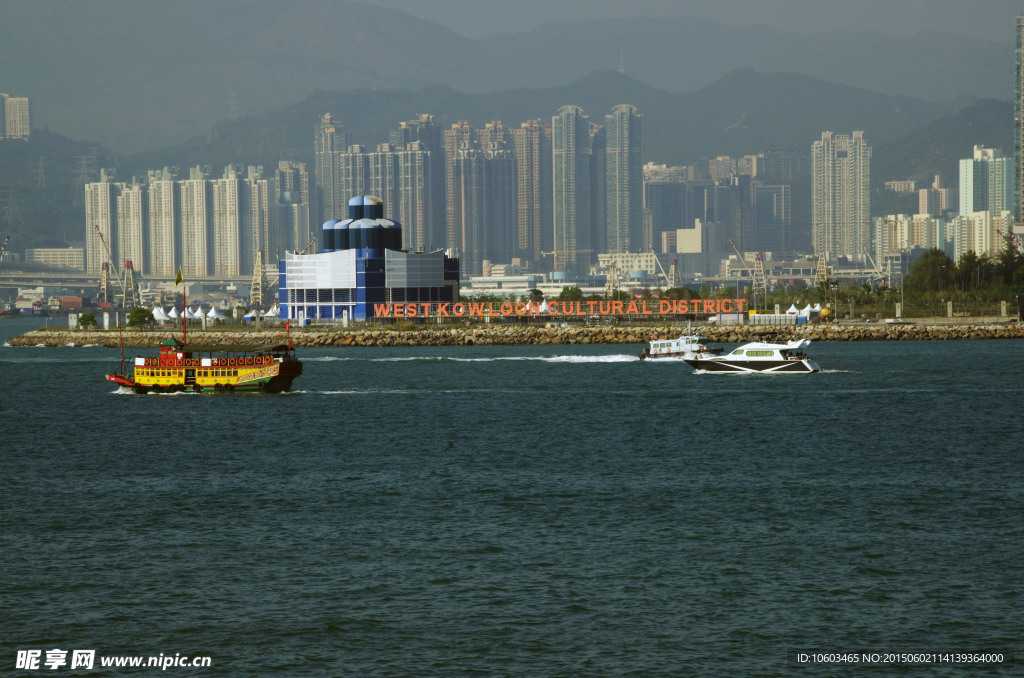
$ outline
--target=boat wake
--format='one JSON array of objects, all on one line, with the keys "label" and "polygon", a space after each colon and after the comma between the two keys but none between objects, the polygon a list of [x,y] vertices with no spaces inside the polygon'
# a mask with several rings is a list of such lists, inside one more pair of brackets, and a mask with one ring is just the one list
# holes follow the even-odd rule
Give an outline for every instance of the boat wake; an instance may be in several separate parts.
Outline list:
[{"label": "boat wake", "polygon": [[640,360],[635,356],[623,354],[616,355],[599,355],[595,356],[573,355],[543,356],[516,356],[489,358],[450,358],[454,362],[477,362],[528,361],[555,363],[609,363],[632,362]]},{"label": "boat wake", "polygon": [[436,363],[455,362],[460,363],[521,362],[576,363],[611,363],[634,362],[640,361],[637,356],[628,354],[618,354],[614,355],[566,355],[544,356],[509,356],[470,358],[439,356],[414,356],[375,358],[366,358],[323,356],[305,359],[309,362],[326,362],[364,360],[368,362],[383,363],[415,362],[426,363]]}]

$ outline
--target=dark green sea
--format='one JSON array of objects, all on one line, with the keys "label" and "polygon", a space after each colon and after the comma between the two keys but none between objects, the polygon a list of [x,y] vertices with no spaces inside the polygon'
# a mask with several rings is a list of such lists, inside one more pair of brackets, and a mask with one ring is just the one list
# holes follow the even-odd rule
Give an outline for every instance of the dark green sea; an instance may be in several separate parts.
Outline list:
[{"label": "dark green sea", "polygon": [[[807,350],[825,370],[813,375],[696,375],[685,364],[635,360],[641,346],[531,346],[300,350],[305,372],[292,393],[275,396],[137,395],[118,394],[102,377],[119,363],[116,348],[0,348],[0,675],[445,677],[454,676],[1024,676],[1024,665],[805,665],[793,659],[797,652],[999,652],[1024,657],[1024,341],[985,341],[816,343]],[[210,668],[15,669],[17,651],[56,649],[119,655],[211,656]],[[2,320],[0,342],[41,324],[39,320]]]}]

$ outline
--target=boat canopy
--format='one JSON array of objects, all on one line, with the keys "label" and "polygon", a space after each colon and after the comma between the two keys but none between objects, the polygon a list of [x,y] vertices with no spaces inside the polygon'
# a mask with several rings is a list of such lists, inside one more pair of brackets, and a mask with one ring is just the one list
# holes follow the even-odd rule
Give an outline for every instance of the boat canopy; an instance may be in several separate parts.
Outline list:
[{"label": "boat canopy", "polygon": [[[179,343],[174,345],[188,353],[225,354],[252,353],[286,353],[290,350],[287,344],[247,345],[240,344],[224,345],[210,345],[190,344],[184,346]],[[172,345],[166,343],[161,345]]]}]

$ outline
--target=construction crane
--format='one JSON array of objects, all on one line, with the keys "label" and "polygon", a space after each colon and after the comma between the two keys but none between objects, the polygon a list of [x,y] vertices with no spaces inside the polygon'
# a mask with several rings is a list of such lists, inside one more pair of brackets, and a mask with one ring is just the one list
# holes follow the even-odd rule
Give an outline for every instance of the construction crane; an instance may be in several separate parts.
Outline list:
[{"label": "construction crane", "polygon": [[136,277],[134,268],[131,260],[126,260],[125,263],[123,288],[125,291],[125,296],[122,304],[126,308],[138,305],[140,297],[138,280]]},{"label": "construction crane", "polygon": [[267,287],[267,278],[263,258],[264,254],[264,250],[257,250],[255,254],[255,259],[250,294],[250,301],[253,306],[257,308],[262,308],[264,300],[264,292]]},{"label": "construction crane", "polygon": [[[674,287],[674,278],[675,272],[673,267],[672,277],[666,272],[651,243],[646,244],[648,249],[654,256],[654,260],[657,267],[660,271],[665,282],[665,286],[669,288]],[[657,289],[661,290],[662,286],[659,284]]]},{"label": "construction crane", "polygon": [[570,250],[555,250],[548,252],[541,252],[541,256],[553,255],[553,270],[558,272],[558,255],[563,254],[592,253],[594,249],[572,249]]},{"label": "construction crane", "polygon": [[[614,260],[609,263],[609,271],[606,289],[606,294],[610,299],[618,290],[620,281],[616,264]],[[629,262],[625,267],[626,272],[630,271],[642,252],[642,250],[638,250]]]},{"label": "construction crane", "polygon": [[820,251],[817,266],[817,279],[818,285],[826,285],[829,281],[830,272],[827,264],[826,251]]},{"label": "construction crane", "polygon": [[3,260],[3,254],[5,253],[10,236],[6,235],[3,241],[0,245],[0,264]]},{"label": "construction crane", "polygon": [[753,290],[756,304],[756,297],[760,294],[762,299],[767,302],[767,280],[762,257],[760,251],[755,254],[755,259],[753,283]]},{"label": "construction crane", "polygon": [[103,246],[108,258],[109,266],[112,270],[120,288],[121,288],[123,305],[127,304],[128,295],[124,283],[113,259],[107,243],[97,224],[94,228]]},{"label": "construction crane", "polygon": [[891,280],[887,279],[885,274],[880,270],[875,261],[871,256],[867,248],[864,248],[864,252],[872,266],[872,268],[876,276],[873,280],[886,279],[886,284],[891,287]]},{"label": "construction crane", "polygon": [[298,254],[302,255],[307,254],[311,247],[315,250],[317,243],[317,238],[314,237],[311,241],[308,242],[305,246]]},{"label": "construction crane", "polygon": [[743,265],[744,269],[750,278],[753,280],[754,274],[746,263],[746,262],[743,256],[740,252],[731,238],[727,238],[732,248],[736,254],[738,258],[740,263]]}]

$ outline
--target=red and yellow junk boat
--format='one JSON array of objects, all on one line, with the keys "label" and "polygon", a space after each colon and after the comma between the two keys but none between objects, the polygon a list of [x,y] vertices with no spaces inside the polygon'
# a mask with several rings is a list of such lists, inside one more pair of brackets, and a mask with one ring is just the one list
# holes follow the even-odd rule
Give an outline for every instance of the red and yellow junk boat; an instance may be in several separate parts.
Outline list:
[{"label": "red and yellow junk boat", "polygon": [[106,374],[107,380],[140,393],[165,393],[191,391],[199,393],[210,392],[251,392],[278,393],[290,390],[293,380],[302,373],[302,363],[295,357],[293,349],[288,345],[240,346],[187,346],[176,339],[172,338],[160,345],[158,357],[136,357],[132,375],[123,366],[121,374],[116,373]]}]

